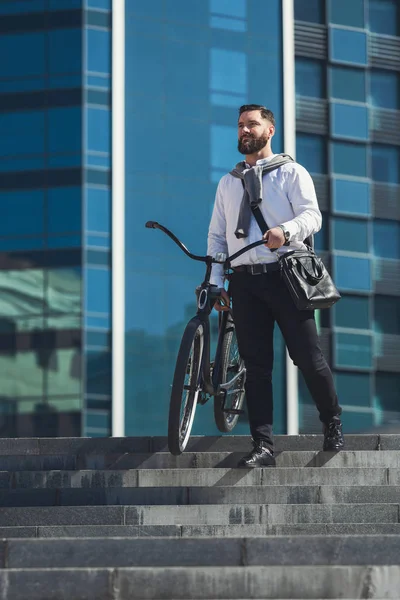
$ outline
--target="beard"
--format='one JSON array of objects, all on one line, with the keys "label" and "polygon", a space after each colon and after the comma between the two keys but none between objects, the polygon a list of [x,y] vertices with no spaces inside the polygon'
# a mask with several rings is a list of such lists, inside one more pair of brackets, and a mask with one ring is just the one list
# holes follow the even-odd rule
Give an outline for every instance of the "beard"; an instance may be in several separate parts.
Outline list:
[{"label": "beard", "polygon": [[259,138],[254,138],[251,136],[247,136],[238,140],[238,150],[241,154],[248,155],[258,152],[264,148],[267,144],[269,140],[268,135],[264,135]]}]

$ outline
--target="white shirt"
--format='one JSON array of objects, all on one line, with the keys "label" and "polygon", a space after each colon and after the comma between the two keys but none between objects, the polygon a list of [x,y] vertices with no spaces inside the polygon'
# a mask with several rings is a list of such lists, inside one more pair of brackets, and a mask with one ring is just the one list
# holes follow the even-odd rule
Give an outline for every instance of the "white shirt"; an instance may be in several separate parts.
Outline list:
[{"label": "white shirt", "polygon": [[[232,262],[232,266],[277,262],[278,256],[292,249],[304,248],[303,240],[321,229],[322,220],[312,179],[306,169],[297,163],[288,163],[263,175],[263,199],[259,206],[269,229],[282,224],[290,234],[290,246],[284,246],[274,252],[262,245],[248,251]],[[242,181],[228,173],[219,182],[208,235],[208,245],[207,254],[214,257],[219,251],[231,255],[248,245],[262,238],[261,230],[252,214],[248,237],[239,239],[234,236],[243,195]],[[213,265],[210,283],[223,287],[223,265]],[[268,163],[275,155],[264,159],[258,160],[256,164],[261,165]]]}]

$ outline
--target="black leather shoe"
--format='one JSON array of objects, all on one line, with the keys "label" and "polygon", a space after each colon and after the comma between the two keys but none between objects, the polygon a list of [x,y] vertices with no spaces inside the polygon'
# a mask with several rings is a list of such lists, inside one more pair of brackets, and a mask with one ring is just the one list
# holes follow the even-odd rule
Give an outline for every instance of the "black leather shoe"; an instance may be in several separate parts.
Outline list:
[{"label": "black leather shoe", "polygon": [[342,425],[341,420],[339,416],[334,416],[329,423],[323,425],[323,430],[324,436],[323,451],[339,451],[344,448],[344,440],[342,432]]},{"label": "black leather shoe", "polygon": [[273,452],[263,443],[265,442],[258,440],[260,441],[253,441],[253,450],[248,454],[243,457],[239,462],[237,466],[241,468],[274,467],[276,466],[275,458]]}]

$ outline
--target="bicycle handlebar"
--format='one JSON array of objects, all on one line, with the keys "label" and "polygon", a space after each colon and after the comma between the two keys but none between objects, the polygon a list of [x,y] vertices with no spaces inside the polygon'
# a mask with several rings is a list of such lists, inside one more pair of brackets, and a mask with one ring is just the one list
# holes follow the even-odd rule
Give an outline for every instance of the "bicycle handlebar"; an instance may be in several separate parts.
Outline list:
[{"label": "bicycle handlebar", "polygon": [[146,228],[160,229],[162,231],[169,237],[182,249],[185,254],[194,260],[210,263],[229,265],[230,262],[250,250],[265,243],[264,239],[254,242],[248,245],[232,255],[228,257],[224,260],[217,260],[210,256],[200,256],[192,254],[180,240],[168,229],[157,222],[153,221],[148,221],[145,225]]}]

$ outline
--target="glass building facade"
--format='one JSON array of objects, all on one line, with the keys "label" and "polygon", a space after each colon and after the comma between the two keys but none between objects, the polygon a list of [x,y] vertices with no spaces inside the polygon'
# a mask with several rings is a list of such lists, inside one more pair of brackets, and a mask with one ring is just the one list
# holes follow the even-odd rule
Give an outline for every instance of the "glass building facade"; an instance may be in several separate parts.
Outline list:
[{"label": "glass building facade", "polygon": [[[148,4],[135,0],[1,0],[0,5],[0,170],[0,275],[3,284],[0,305],[0,436],[47,436],[166,435],[169,395],[179,342],[186,322],[195,313],[195,288],[203,278],[202,266],[189,260],[166,236],[143,228],[146,220],[156,220],[168,227],[195,253],[205,253],[208,226],[218,180],[238,161],[236,125],[239,105],[249,102],[263,103],[274,111],[278,125],[273,146],[274,152],[293,152],[313,176],[325,224],[315,241],[344,298],[332,309],[318,314],[322,346],[332,367],[344,413],[345,431],[360,431],[400,419],[396,392],[400,385],[400,52],[400,4],[395,0],[157,0]],[[274,396],[276,433],[287,433],[290,370],[279,330],[275,334]],[[300,376],[292,400],[299,408],[298,429],[302,432],[321,431],[316,411]],[[198,408],[194,433],[216,435],[212,406]],[[245,416],[234,432],[249,433]],[[294,40],[294,53],[287,44],[288,33]]]},{"label": "glass building facade", "polygon": [[[310,170],[317,187],[320,206],[324,216],[323,231],[316,238],[317,246],[328,262],[343,298],[333,309],[320,314],[321,333],[324,349],[333,368],[340,401],[343,405],[346,430],[356,431],[400,421],[400,408],[397,391],[400,385],[400,278],[400,5],[397,0],[295,0],[296,135],[298,160]],[[314,430],[316,423],[311,399],[300,381],[300,431]]]}]

